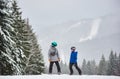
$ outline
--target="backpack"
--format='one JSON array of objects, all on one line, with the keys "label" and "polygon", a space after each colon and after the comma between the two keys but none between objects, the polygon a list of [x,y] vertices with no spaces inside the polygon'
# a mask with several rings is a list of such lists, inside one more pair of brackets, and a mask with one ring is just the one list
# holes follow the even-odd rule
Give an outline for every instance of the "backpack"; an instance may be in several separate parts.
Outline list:
[{"label": "backpack", "polygon": [[55,56],[56,54],[56,50],[57,52],[56,47],[54,52],[53,50],[50,54],[51,56]]}]

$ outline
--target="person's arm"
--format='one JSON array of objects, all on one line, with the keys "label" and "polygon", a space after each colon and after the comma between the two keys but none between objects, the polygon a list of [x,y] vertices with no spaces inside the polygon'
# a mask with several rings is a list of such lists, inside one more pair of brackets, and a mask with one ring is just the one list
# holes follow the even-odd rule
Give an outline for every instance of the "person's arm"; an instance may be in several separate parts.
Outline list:
[{"label": "person's arm", "polygon": [[58,50],[56,49],[58,60],[59,62],[60,60],[60,56]]},{"label": "person's arm", "polygon": [[78,51],[77,53],[76,51],[76,57],[75,57],[77,61],[77,59]]},{"label": "person's arm", "polygon": [[48,60],[51,61],[50,58],[50,50],[49,48],[48,55]]}]

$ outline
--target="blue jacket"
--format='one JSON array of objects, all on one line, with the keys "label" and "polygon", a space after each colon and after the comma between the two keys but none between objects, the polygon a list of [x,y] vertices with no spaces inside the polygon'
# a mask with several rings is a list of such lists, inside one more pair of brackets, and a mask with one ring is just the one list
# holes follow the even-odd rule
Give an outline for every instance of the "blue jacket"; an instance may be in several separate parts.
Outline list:
[{"label": "blue jacket", "polygon": [[77,53],[79,52],[73,51],[71,53],[70,59],[70,63],[77,63]]}]

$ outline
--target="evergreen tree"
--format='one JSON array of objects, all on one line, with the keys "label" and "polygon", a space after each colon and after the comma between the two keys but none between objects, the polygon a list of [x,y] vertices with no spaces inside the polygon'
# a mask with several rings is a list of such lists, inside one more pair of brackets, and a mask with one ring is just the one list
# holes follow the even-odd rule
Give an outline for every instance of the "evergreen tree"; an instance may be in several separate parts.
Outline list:
[{"label": "evergreen tree", "polygon": [[85,59],[84,58],[82,65],[82,72],[83,74],[87,74],[87,64]]},{"label": "evergreen tree", "polygon": [[116,52],[114,55],[114,67],[113,65],[114,72],[113,70],[114,74],[114,75],[118,75],[118,58]]},{"label": "evergreen tree", "polygon": [[106,75],[107,65],[107,63],[105,59],[104,55],[102,55],[99,65],[98,71],[98,75]]},{"label": "evergreen tree", "polygon": [[31,25],[30,27],[29,23],[27,19],[26,29],[28,30],[28,35],[29,33],[28,37],[30,41],[29,40],[30,44],[31,48],[30,46],[30,52],[28,57],[27,60],[25,70],[26,74],[30,74],[28,75],[33,74],[40,74],[44,72],[44,65],[43,56],[42,56],[40,47],[39,47],[37,39],[35,35],[32,30]]},{"label": "evergreen tree", "polygon": [[65,62],[64,64],[62,60],[60,63],[60,65],[62,74],[68,74],[69,72],[69,67]]},{"label": "evergreen tree", "polygon": [[97,73],[97,68],[95,60],[91,61],[88,61],[87,63],[86,70],[86,74],[91,75],[96,75]]},{"label": "evergreen tree", "polygon": [[10,4],[11,4],[9,0],[0,0],[0,68],[1,66],[0,70],[0,74],[3,75],[8,75],[17,74],[21,74],[21,70],[19,65],[17,63],[19,62],[18,53],[16,53],[17,51],[15,48],[16,44],[14,40],[12,38],[14,35],[14,29],[11,25],[12,23],[12,19],[10,17],[10,13],[9,15],[10,9]]},{"label": "evergreen tree", "polygon": [[97,75],[97,68],[95,60],[93,60],[90,62],[91,66],[91,75]]},{"label": "evergreen tree", "polygon": [[19,11],[20,9],[17,4],[16,0],[13,0],[12,3],[10,17],[10,18],[14,19],[12,21],[12,27],[14,28],[15,34],[14,33],[15,37],[14,35],[13,39],[16,43],[16,49],[18,50],[19,54],[20,61],[19,64],[20,65],[22,74],[26,73],[25,72],[24,67],[25,69],[26,63],[25,62],[27,59],[25,53],[26,50],[24,42],[25,42],[27,37],[23,34],[26,33],[25,29],[26,23],[25,25],[25,21],[26,20],[22,19],[22,12]]},{"label": "evergreen tree", "polygon": [[107,74],[108,75],[115,75],[114,70],[114,66],[115,60],[114,55],[112,50],[109,57],[108,65]]},{"label": "evergreen tree", "polygon": [[15,32],[13,36],[12,37],[12,38],[15,42],[16,43],[16,47],[15,47],[17,52],[16,52],[18,55],[17,59],[18,57],[20,61],[17,63],[20,67],[21,69],[22,75],[24,72],[25,62],[26,58],[23,51],[22,43],[23,39],[21,39],[22,37],[23,28],[25,25],[25,23],[23,19],[22,18],[22,12],[19,11],[20,9],[17,4],[16,0],[13,0],[12,3],[10,15],[10,17],[12,20],[12,24],[10,25],[14,28],[14,32]]},{"label": "evergreen tree", "polygon": [[31,38],[30,40],[31,36],[30,38],[31,33],[27,26],[27,25],[24,19],[22,19],[22,12],[20,12],[20,9],[17,4],[16,0],[13,0],[11,9],[12,13],[11,11],[11,16],[9,17],[13,18],[13,22],[12,27],[15,28],[15,33],[16,31],[15,36],[16,37],[12,39],[17,43],[15,44],[18,46],[16,46],[18,49],[20,53],[21,51],[19,59],[20,57],[21,60],[20,65],[22,72],[22,74],[26,74],[25,67],[26,69],[27,63],[26,65],[27,59],[29,56],[31,52],[31,46],[32,46],[30,42],[31,42]]},{"label": "evergreen tree", "polygon": [[66,74],[70,73],[69,68],[69,64],[68,66],[66,62],[64,65],[64,73]]},{"label": "evergreen tree", "polygon": [[9,0],[0,0],[0,56],[0,74],[3,75],[10,75],[31,74],[39,74],[43,73],[44,69],[44,66],[43,57],[41,53],[41,49],[40,49],[38,44],[37,39],[30,26],[26,23],[24,19],[22,19],[22,12],[18,11],[21,9],[17,6],[17,4],[16,0],[10,1],[9,3]]},{"label": "evergreen tree", "polygon": [[87,63],[87,74],[90,75],[91,75],[92,71],[91,73],[92,69],[91,71],[91,65],[89,60]]},{"label": "evergreen tree", "polygon": [[117,68],[118,72],[117,75],[120,76],[120,54],[119,54],[117,62],[118,62]]}]

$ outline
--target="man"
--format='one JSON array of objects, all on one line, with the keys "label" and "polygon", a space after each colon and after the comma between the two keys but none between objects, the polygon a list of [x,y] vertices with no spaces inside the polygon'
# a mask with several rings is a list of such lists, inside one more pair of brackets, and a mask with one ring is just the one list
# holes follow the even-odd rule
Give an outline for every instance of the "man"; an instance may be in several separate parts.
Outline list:
[{"label": "man", "polygon": [[73,71],[72,66],[74,65],[77,70],[80,76],[81,74],[81,69],[78,67],[77,62],[77,56],[78,52],[74,50],[76,50],[76,47],[72,46],[74,47],[71,47],[71,51],[70,62],[69,67],[70,71],[70,75],[73,75]]},{"label": "man", "polygon": [[57,67],[58,73],[60,76],[61,71],[59,63],[60,59],[59,54],[57,48],[56,49],[57,43],[56,42],[52,42],[51,45],[51,46],[48,53],[49,63],[50,61],[49,70],[49,74],[53,74],[52,73],[53,64],[55,63]]}]

